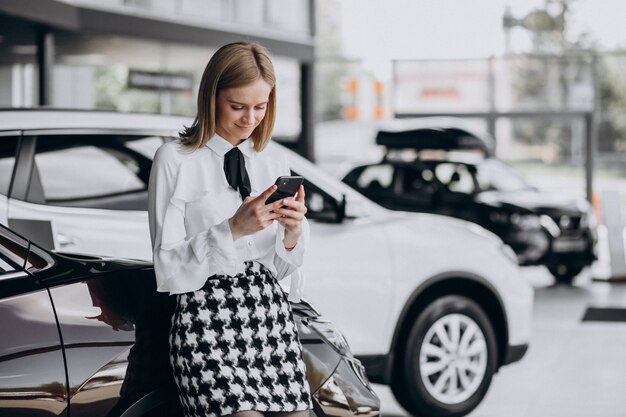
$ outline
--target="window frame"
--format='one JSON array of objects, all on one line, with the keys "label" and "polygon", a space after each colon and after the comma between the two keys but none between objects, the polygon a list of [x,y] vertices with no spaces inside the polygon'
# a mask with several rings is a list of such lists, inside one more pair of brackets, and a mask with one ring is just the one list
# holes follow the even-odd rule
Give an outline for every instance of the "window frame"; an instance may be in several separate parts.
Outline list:
[{"label": "window frame", "polygon": [[[26,130],[22,133],[22,150],[14,168],[15,173],[13,182],[16,186],[9,197],[30,203],[42,205],[81,208],[80,205],[64,204],[68,202],[111,197],[147,191],[147,178],[149,171],[143,176],[137,174],[138,178],[146,184],[146,189],[127,192],[93,196],[66,200],[56,200],[47,201],[44,196],[43,188],[35,161],[37,153],[37,142],[39,137],[64,135],[73,136],[85,136],[89,135],[100,136],[110,135],[129,136],[151,136],[162,137],[166,142],[168,137],[177,137],[179,133],[174,131],[145,129],[134,130],[128,129],[113,129],[92,128],[70,129],[65,128],[61,129],[48,129]],[[150,159],[141,153],[130,148],[124,150],[136,158]],[[105,152],[109,149],[116,150],[115,146],[102,148],[97,147]]]}]

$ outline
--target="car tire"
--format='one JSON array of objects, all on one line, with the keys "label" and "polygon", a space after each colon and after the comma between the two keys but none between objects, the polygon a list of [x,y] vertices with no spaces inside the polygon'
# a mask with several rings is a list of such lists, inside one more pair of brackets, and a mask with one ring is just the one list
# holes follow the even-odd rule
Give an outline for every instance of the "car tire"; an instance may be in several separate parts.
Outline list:
[{"label": "car tire", "polygon": [[419,313],[410,331],[391,385],[392,390],[399,403],[414,416],[435,417],[441,416],[454,417],[466,415],[477,406],[486,394],[497,365],[497,349],[496,336],[492,324],[481,307],[471,299],[456,295],[448,295],[435,300]]},{"label": "car tire", "polygon": [[559,264],[548,268],[550,272],[554,277],[557,282],[563,284],[571,285],[575,277],[582,271],[583,267],[581,266],[568,266],[563,264]]}]

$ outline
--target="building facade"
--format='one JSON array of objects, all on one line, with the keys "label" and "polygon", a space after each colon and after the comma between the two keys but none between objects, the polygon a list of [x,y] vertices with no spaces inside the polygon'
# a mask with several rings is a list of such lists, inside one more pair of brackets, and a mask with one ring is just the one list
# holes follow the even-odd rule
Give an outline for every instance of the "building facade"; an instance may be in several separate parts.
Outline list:
[{"label": "building facade", "polygon": [[312,158],[313,112],[313,66],[315,53],[314,0],[0,0],[0,107],[24,107],[47,106],[65,108],[98,109],[189,115],[195,115],[196,96],[204,66],[212,54],[223,44],[242,40],[259,42],[268,49],[274,61],[277,73],[278,109],[274,137],[306,156]]}]

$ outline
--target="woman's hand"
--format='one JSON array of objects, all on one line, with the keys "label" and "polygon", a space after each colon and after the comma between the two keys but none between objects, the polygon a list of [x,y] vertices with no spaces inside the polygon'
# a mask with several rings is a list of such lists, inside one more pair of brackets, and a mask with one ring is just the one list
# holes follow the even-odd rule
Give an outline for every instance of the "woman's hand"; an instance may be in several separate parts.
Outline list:
[{"label": "woman's hand", "polygon": [[282,215],[276,211],[284,204],[282,199],[267,205],[264,203],[276,189],[276,185],[272,185],[260,195],[256,197],[247,197],[235,213],[229,220],[229,224],[234,241],[244,236],[253,234],[271,225],[273,221]]},{"label": "woman's hand", "polygon": [[285,227],[285,236],[283,242],[286,248],[291,248],[295,246],[299,238],[302,234],[302,229],[301,224],[307,211],[307,209],[304,203],[305,197],[304,187],[301,184],[296,195],[296,196],[283,199],[280,207],[274,210],[274,211],[281,216],[275,219]]}]

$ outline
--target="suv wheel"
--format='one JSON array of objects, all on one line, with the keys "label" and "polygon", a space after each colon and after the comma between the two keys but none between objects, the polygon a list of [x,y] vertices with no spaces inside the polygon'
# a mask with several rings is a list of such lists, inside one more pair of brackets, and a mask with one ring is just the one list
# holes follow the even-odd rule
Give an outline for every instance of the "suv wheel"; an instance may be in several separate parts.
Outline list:
[{"label": "suv wheel", "polygon": [[394,394],[402,406],[415,416],[444,416],[449,417],[466,415],[478,405],[486,393],[496,368],[497,358],[496,338],[493,327],[486,314],[478,304],[466,297],[451,295],[435,300],[420,313],[410,331],[398,371],[391,386]]},{"label": "suv wheel", "polygon": [[562,264],[558,264],[548,268],[550,272],[555,278],[558,283],[567,284],[571,284],[574,278],[582,271],[583,267],[581,266],[569,266]]}]

